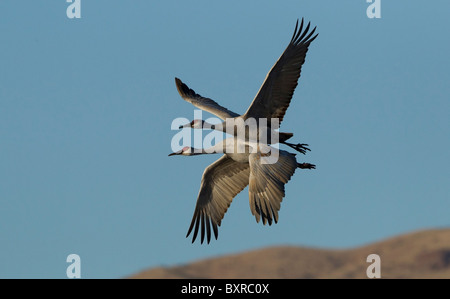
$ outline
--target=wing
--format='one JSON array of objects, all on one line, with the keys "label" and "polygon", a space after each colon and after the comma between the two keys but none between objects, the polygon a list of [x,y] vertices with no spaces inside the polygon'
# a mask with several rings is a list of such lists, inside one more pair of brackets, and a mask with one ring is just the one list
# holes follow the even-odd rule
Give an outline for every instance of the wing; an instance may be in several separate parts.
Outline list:
[{"label": "wing", "polygon": [[216,240],[218,236],[218,227],[234,197],[248,185],[250,169],[248,163],[240,163],[236,162],[224,154],[223,156],[206,168],[203,174],[201,185],[192,221],[186,237],[188,237],[192,231],[194,232],[192,242],[194,242],[197,236],[200,225],[201,227],[201,243],[203,243],[206,229],[207,242],[209,243],[211,238],[211,227],[212,227]]},{"label": "wing", "polygon": [[218,104],[218,103],[211,99],[203,97],[195,92],[195,91],[191,89],[179,79],[175,77],[175,82],[179,93],[182,98],[186,101],[192,104],[196,107],[200,109],[211,113],[224,120],[227,118],[231,118],[239,116],[239,115]]},{"label": "wing", "polygon": [[293,36],[289,44],[281,56],[272,68],[266,77],[264,82],[255,98],[245,114],[244,119],[251,117],[258,118],[279,118],[280,124],[284,117],[286,111],[289,105],[300,76],[302,66],[304,62],[308,48],[311,42],[316,38],[318,34],[312,36],[317,28],[315,28],[308,34],[310,22],[302,33],[303,25],[303,18],[299,30],[298,27],[298,19]]},{"label": "wing", "polygon": [[249,161],[250,167],[249,190],[249,194],[250,208],[258,223],[262,216],[264,226],[267,222],[271,225],[273,219],[277,224],[278,220],[278,213],[282,199],[285,195],[285,190],[284,186],[290,179],[294,173],[297,166],[295,155],[285,151],[280,150],[277,163],[271,164],[261,164],[261,153],[250,154]]}]

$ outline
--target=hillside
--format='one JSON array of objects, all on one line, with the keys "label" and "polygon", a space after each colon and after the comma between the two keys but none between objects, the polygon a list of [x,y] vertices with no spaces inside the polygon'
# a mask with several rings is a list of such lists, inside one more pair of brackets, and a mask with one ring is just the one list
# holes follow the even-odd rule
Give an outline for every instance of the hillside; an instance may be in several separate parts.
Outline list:
[{"label": "hillside", "polygon": [[171,267],[162,267],[149,269],[129,277],[134,279],[143,278],[252,278],[367,278],[366,269],[371,264],[366,262],[367,255],[374,253],[379,255],[381,259],[381,278],[450,278],[450,229],[437,229],[416,232],[398,236],[357,248],[341,250],[311,248],[288,246],[272,247],[197,261],[188,264]]}]

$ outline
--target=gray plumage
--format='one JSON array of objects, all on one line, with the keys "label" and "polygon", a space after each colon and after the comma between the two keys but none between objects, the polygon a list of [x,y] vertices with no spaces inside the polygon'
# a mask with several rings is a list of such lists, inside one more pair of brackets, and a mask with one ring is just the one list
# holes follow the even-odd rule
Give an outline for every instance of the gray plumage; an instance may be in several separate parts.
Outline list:
[{"label": "gray plumage", "polygon": [[[290,179],[297,168],[314,169],[315,165],[307,163],[298,164],[295,155],[279,149],[278,161],[273,164],[260,163],[264,156],[261,152],[240,154],[231,154],[232,147],[227,144],[231,141],[242,143],[232,136],[214,147],[223,147],[224,155],[206,168],[203,174],[199,193],[193,217],[187,233],[187,237],[193,232],[192,243],[200,231],[201,243],[205,240],[209,243],[213,234],[217,240],[218,234],[218,229],[224,216],[234,197],[248,185],[250,209],[258,223],[261,219],[264,224],[277,223],[281,202],[285,194],[285,185]],[[239,117],[248,118],[278,118],[281,123],[292,98],[310,44],[318,35],[314,35],[315,28],[309,33],[310,22],[303,31],[303,18],[299,26],[297,21],[293,36],[288,46],[268,74],[256,96],[245,114],[241,116],[220,105],[212,99],[201,96],[191,89],[179,79],[175,78],[177,89],[182,98],[197,107],[213,114],[223,119]],[[212,152],[187,147],[170,155],[191,155],[211,153]],[[284,138],[292,138],[292,133],[283,133]]]}]

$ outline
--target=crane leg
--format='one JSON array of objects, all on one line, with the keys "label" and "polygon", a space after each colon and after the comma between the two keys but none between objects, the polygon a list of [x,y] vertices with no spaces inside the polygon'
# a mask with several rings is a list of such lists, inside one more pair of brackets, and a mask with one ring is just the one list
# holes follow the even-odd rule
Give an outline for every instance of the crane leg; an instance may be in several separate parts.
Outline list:
[{"label": "crane leg", "polygon": [[310,151],[310,150],[307,146],[309,145],[307,144],[300,144],[302,143],[296,144],[285,142],[281,142],[286,145],[303,154],[306,154],[306,151]]},{"label": "crane leg", "polygon": [[316,167],[316,165],[308,163],[297,163],[298,168],[305,169],[315,169]]}]

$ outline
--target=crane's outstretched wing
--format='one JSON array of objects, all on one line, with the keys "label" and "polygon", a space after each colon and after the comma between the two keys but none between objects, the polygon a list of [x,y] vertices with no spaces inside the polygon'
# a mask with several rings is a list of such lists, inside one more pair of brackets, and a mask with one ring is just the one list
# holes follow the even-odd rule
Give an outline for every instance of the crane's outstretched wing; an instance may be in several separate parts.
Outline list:
[{"label": "crane's outstretched wing", "polygon": [[315,28],[308,34],[310,23],[308,23],[304,31],[302,31],[303,27],[303,18],[299,30],[298,27],[298,19],[293,36],[289,44],[281,56],[267,75],[264,82],[252,103],[245,114],[244,119],[251,117],[258,119],[259,118],[279,118],[280,124],[284,117],[286,111],[289,105],[300,76],[302,66],[305,60],[306,53],[311,42],[316,38],[318,34],[314,35]]},{"label": "crane's outstretched wing", "polygon": [[195,92],[195,91],[191,89],[179,79],[175,78],[177,89],[181,97],[186,101],[192,104],[198,108],[205,111],[209,112],[224,120],[227,118],[231,118],[239,116],[237,113],[235,113],[220,105],[212,99],[203,97]]},{"label": "crane's outstretched wing", "polygon": [[201,225],[201,243],[203,243],[206,229],[207,242],[209,243],[211,238],[211,227],[212,227],[216,240],[218,236],[218,227],[234,197],[248,185],[249,181],[249,175],[250,171],[248,163],[239,163],[224,155],[207,167],[203,173],[201,185],[192,221],[186,236],[187,238],[193,230],[193,236],[192,243],[196,238]]},{"label": "crane's outstretched wing", "polygon": [[282,199],[285,195],[285,190],[284,186],[290,179],[298,166],[295,155],[283,150],[279,150],[279,156],[277,162],[273,164],[261,164],[262,157],[261,153],[250,154],[249,161],[250,168],[249,189],[249,194],[250,208],[252,213],[256,218],[257,223],[262,217],[263,225],[267,223],[271,225],[273,219],[277,224],[278,220],[278,213]]}]

